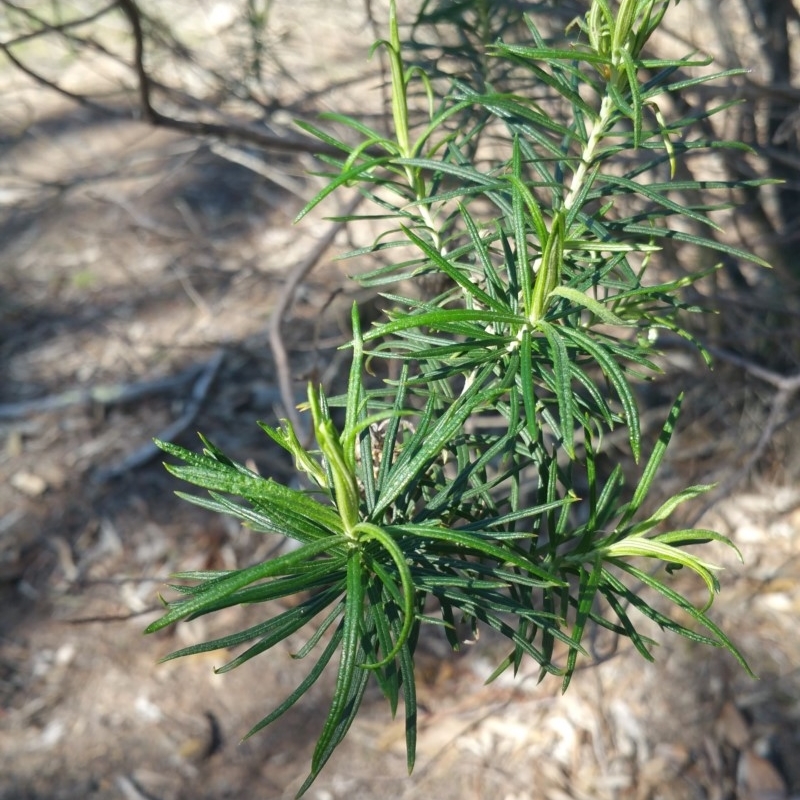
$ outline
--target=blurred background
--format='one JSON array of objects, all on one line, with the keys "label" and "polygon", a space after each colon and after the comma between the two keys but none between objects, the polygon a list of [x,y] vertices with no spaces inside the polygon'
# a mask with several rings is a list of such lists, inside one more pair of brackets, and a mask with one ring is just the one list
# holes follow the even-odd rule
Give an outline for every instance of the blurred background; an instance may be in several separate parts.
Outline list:
[{"label": "blurred background", "polygon": [[[246,566],[267,556],[276,543],[180,501],[150,442],[155,435],[195,448],[199,429],[232,456],[287,481],[294,470],[254,423],[276,423],[309,377],[335,386],[346,372],[347,310],[355,298],[367,309],[376,301],[347,277],[376,263],[335,261],[336,254],[373,241],[376,228],[331,222],[352,200],[334,197],[296,227],[292,218],[321,189],[319,147],[294,122],[336,111],[388,126],[385,66],[368,48],[387,31],[384,0],[13,0],[0,0],[0,798],[7,800],[114,798],[153,800],[292,797],[303,780],[331,690],[331,676],[276,726],[241,744],[239,738],[292,690],[307,668],[290,658],[301,637],[227,675],[213,674],[224,653],[156,665],[167,652],[259,616],[259,609],[236,609],[144,639],[141,630],[158,615],[158,595],[172,571]],[[307,797],[324,800],[382,797],[523,800],[786,800],[800,797],[800,404],[800,15],[791,0],[681,0],[649,47],[653,57],[677,57],[693,51],[714,56],[714,68],[748,70],[673,98],[664,116],[695,115],[703,135],[747,142],[750,152],[723,149],[683,163],[684,177],[706,180],[781,178],[783,185],[745,186],[727,198],[736,206],[718,212],[720,240],[756,253],[774,265],[769,271],[728,256],[723,269],[694,287],[690,298],[715,313],[694,316],[695,333],[715,358],[710,371],[693,348],[665,339],[662,377],[643,388],[643,418],[657,432],[680,387],[688,387],[681,427],[664,478],[664,494],[691,483],[718,482],[714,493],[683,512],[684,520],[728,534],[743,552],[744,564],[720,547],[722,593],[713,614],[760,676],[754,683],[730,657],[657,632],[656,664],[599,637],[564,698],[555,679],[538,684],[534,665],[485,687],[498,653],[488,635],[456,656],[434,635],[419,651],[420,735],[416,773],[406,778],[402,722],[391,722],[378,691]],[[409,35],[409,57],[444,64],[477,46],[480,18],[502,20],[505,37],[524,36],[523,11],[557,34],[585,10],[580,2],[416,0],[401,4],[401,18],[426,20]],[[658,268],[678,276],[715,263],[713,257],[677,245],[659,256]],[[705,112],[725,103],[731,106],[709,120]]]}]

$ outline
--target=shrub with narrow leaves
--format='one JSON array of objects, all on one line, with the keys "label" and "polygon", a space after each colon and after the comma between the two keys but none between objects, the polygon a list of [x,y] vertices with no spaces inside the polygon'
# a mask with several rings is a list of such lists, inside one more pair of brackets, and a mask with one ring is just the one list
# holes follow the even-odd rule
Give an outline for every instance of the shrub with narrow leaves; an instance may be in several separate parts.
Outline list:
[{"label": "shrub with narrow leaves", "polygon": [[[354,118],[328,113],[328,128],[351,131],[341,138],[317,126],[302,126],[342,155],[326,159],[328,183],[300,217],[341,187],[355,187],[379,209],[387,228],[373,246],[348,255],[366,258],[379,251],[387,265],[359,277],[364,284],[385,289],[386,317],[364,330],[354,307],[351,369],[346,394],[334,398],[309,385],[307,407],[317,445],[306,450],[290,423],[262,429],[291,456],[309,491],[292,489],[234,462],[205,438],[202,455],[162,441],[163,450],[183,463],[167,469],[209,494],[185,498],[270,536],[295,539],[297,549],[242,570],[182,573],[165,613],[148,631],[229,607],[298,595],[302,600],[256,626],[172,653],[169,658],[244,645],[239,655],[217,671],[229,671],[305,628],[309,637],[295,657],[311,665],[292,693],[252,729],[251,735],[276,720],[306,693],[329,665],[337,671],[333,697],[301,794],[309,787],[354,721],[369,681],[376,680],[394,715],[403,701],[409,771],[414,763],[417,711],[413,657],[422,625],[435,626],[458,649],[457,623],[489,626],[508,641],[508,650],[491,677],[530,658],[568,686],[590,625],[629,639],[648,661],[653,643],[638,628],[642,617],[693,641],[727,649],[748,669],[737,649],[707,614],[719,582],[696,548],[713,540],[732,544],[713,530],[670,528],[671,512],[709,487],[693,485],[654,505],[658,471],[675,428],[681,400],[677,399],[654,445],[643,447],[636,387],[654,371],[659,329],[684,335],[682,290],[705,272],[666,282],[652,279],[649,268],[667,239],[759,261],[713,237],[707,211],[720,206],[688,206],[674,199],[676,190],[695,196],[735,184],[674,180],[679,160],[706,148],[741,147],[736,142],[706,141],[693,133],[699,114],[667,121],[659,104],[663,97],[732,73],[696,74],[709,63],[692,55],[671,61],[648,58],[644,47],[668,10],[668,0],[593,0],[586,15],[569,26],[563,38],[546,38],[535,24],[498,2],[425,3],[405,42],[392,4],[388,39],[380,42],[390,65],[393,131],[391,138]],[[459,74],[445,75],[417,58],[417,34],[450,24],[471,44],[457,51]],[[624,429],[633,461],[642,465],[634,487],[626,487],[621,466],[605,472],[596,463],[605,434]],[[709,599],[699,606],[672,586],[673,572],[682,566],[706,585]],[[391,293],[424,276],[439,276],[440,295]],[[686,232],[685,219],[710,230],[708,236]]]}]

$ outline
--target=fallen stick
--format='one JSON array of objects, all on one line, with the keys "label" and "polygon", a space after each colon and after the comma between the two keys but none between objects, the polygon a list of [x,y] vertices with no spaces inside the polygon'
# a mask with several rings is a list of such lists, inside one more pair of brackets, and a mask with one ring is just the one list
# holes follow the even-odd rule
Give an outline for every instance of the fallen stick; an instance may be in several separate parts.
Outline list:
[{"label": "fallen stick", "polygon": [[93,404],[106,405],[128,403],[150,395],[171,391],[192,380],[204,369],[204,364],[192,366],[175,375],[129,383],[124,383],[73,389],[59,394],[32,400],[0,404],[0,420],[11,420],[24,418],[36,414],[60,410],[75,405],[89,405]]},{"label": "fallen stick", "polygon": [[[182,415],[154,437],[164,441],[170,441],[182,433],[194,420],[203,402],[224,359],[225,352],[220,348],[204,366],[200,375],[195,383]],[[92,481],[98,484],[104,483],[129,471],[142,466],[158,455],[161,451],[151,440],[116,464],[98,470],[93,476]]]}]

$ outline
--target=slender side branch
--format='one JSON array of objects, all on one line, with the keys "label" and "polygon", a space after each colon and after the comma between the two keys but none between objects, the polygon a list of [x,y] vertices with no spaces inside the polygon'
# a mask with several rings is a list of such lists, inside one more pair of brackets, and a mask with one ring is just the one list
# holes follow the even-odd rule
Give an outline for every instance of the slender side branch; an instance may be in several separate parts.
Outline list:
[{"label": "slender side branch", "polygon": [[709,352],[749,373],[768,384],[774,386],[777,390],[771,400],[769,413],[757,442],[740,468],[731,474],[719,486],[712,497],[697,513],[690,522],[692,526],[696,525],[703,516],[716,504],[731,493],[741,482],[745,480],[764,454],[778,428],[784,424],[791,401],[800,391],[800,374],[783,376],[733,353],[717,348],[709,347]]},{"label": "slender side branch", "polygon": [[76,93],[71,92],[33,70],[13,54],[8,44],[0,42],[0,49],[14,66],[37,83],[69,99],[83,107],[104,113],[108,113],[108,109],[84,96]]},{"label": "slender side branch", "polygon": [[[170,441],[178,436],[192,423],[200,409],[223,362],[225,355],[225,349],[218,349],[205,365],[194,386],[188,402],[182,415],[159,434],[157,438],[163,441]],[[118,463],[99,470],[93,477],[93,482],[101,484],[147,463],[161,451],[153,442],[149,441]]]},{"label": "slender side branch", "polygon": [[2,0],[2,4],[23,14],[40,26],[40,30],[0,43],[0,50],[17,69],[37,83],[83,107],[107,117],[122,118],[128,116],[125,112],[95,101],[85,95],[70,91],[29,66],[12,52],[14,46],[50,33],[60,34],[74,43],[89,46],[110,57],[115,56],[96,42],[69,34],[70,29],[91,23],[116,8],[120,9],[129,21],[134,40],[133,64],[125,64],[136,74],[136,88],[139,100],[139,113],[142,119],[152,125],[176,130],[191,136],[211,137],[230,142],[245,142],[270,150],[317,155],[341,156],[340,150],[325,143],[296,136],[283,137],[247,124],[215,123],[175,118],[161,113],[154,106],[152,100],[152,88],[174,91],[162,86],[148,75],[145,66],[145,44],[141,12],[135,0],[117,0],[93,14],[59,25],[50,25],[28,10],[20,8],[7,0]]},{"label": "slender side branch", "polygon": [[223,140],[243,140],[270,149],[340,156],[341,152],[336,148],[311,140],[305,141],[294,137],[285,138],[246,126],[227,124],[220,124],[174,118],[161,113],[153,106],[151,92],[152,83],[144,64],[144,37],[141,21],[141,13],[135,0],[117,0],[118,5],[129,21],[134,39],[134,59],[133,68],[137,77],[140,112],[144,120],[155,126],[166,127],[194,136],[209,137],[217,137]]},{"label": "slender side branch", "polygon": [[[275,362],[283,406],[290,421],[295,430],[305,435],[307,431],[297,412],[295,396],[291,376],[288,356],[281,331],[284,316],[300,283],[316,265],[333,243],[339,232],[346,226],[345,222],[333,223],[305,258],[295,264],[290,270],[285,284],[273,309],[269,325],[269,341]],[[341,216],[347,217],[353,214],[363,198],[359,193],[345,208]]]},{"label": "slender side branch", "polygon": [[23,34],[2,44],[3,49],[16,46],[50,33],[64,33],[74,28],[84,26],[97,21],[115,8],[119,0],[112,0],[112,2],[93,13],[61,24],[53,25],[33,12],[8,0],[2,0],[2,4],[41,26],[38,30]]}]

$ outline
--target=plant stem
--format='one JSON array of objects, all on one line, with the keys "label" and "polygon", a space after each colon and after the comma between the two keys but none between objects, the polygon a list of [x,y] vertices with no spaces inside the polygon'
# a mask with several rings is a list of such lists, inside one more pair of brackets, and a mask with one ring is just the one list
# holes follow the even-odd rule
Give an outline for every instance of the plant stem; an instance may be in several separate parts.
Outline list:
[{"label": "plant stem", "polygon": [[594,161],[597,148],[605,134],[606,130],[615,110],[615,106],[610,94],[606,94],[602,101],[597,120],[596,120],[581,157],[581,162],[573,176],[569,191],[564,201],[564,209],[568,214],[582,190],[587,177],[588,172]]}]

